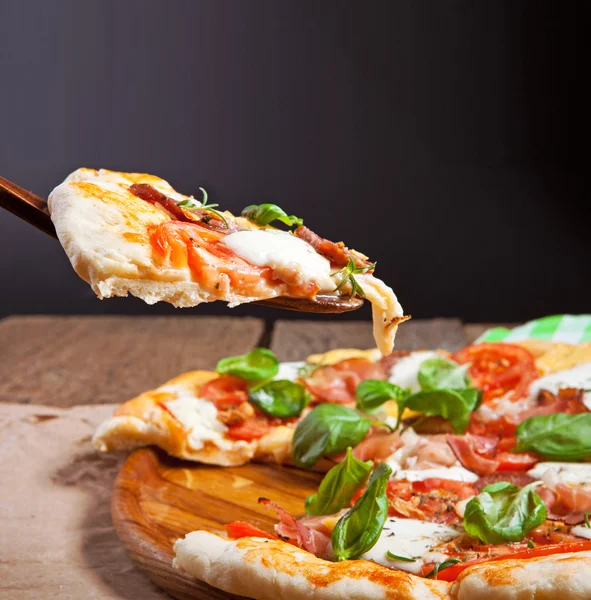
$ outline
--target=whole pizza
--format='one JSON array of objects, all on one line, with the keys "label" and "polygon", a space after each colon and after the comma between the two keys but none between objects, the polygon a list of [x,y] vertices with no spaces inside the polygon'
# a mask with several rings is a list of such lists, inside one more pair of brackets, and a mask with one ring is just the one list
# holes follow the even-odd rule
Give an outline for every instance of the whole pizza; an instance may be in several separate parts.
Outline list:
[{"label": "whole pizza", "polygon": [[275,531],[264,531],[246,522],[228,522],[226,538],[207,531],[195,531],[175,543],[175,567],[224,591],[253,598],[460,599],[591,598],[591,586],[591,452],[591,343],[574,345],[530,340],[517,343],[476,343],[452,354],[443,350],[395,351],[385,358],[376,350],[337,350],[296,363],[281,363],[265,348],[219,361],[216,372],[189,372],[122,405],[97,431],[93,443],[102,451],[154,444],[181,458],[220,465],[240,465],[252,459],[326,472],[317,492],[307,499],[303,515],[290,515],[270,497],[255,499],[277,515]]}]

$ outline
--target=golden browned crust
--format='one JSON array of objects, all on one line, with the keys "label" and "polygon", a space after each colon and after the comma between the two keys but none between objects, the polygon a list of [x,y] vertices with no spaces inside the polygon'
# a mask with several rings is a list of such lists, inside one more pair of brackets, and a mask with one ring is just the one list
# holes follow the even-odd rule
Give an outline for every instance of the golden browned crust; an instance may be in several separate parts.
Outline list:
[{"label": "golden browned crust", "polygon": [[525,560],[506,560],[480,564],[465,569],[453,584],[442,581],[435,581],[388,568],[369,561],[328,562],[285,542],[255,538],[246,538],[230,541],[208,532],[196,531],[175,542],[175,567],[227,592],[244,595],[260,600],[304,600],[308,598],[372,600],[382,599],[397,600],[554,600],[562,599],[579,600],[591,598],[591,552],[553,555]]}]

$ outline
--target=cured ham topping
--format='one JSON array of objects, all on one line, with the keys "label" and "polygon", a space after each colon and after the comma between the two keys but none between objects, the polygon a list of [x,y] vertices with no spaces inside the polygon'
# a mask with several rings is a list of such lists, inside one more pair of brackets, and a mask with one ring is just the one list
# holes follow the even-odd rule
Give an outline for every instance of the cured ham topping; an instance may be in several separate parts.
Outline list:
[{"label": "cured ham topping", "polygon": [[[521,453],[514,453],[502,450],[505,444],[501,446],[501,452],[499,448],[500,438],[491,437],[468,434],[462,435],[450,435],[447,440],[455,455],[464,467],[480,475],[489,475],[498,471],[525,471],[533,467],[540,459],[536,454],[527,452]],[[505,446],[514,446],[513,441]]]},{"label": "cured ham topping", "polygon": [[353,358],[344,360],[333,365],[319,367],[308,377],[304,380],[304,384],[313,396],[313,401],[346,404],[355,402],[355,392],[360,382],[367,379],[374,379],[383,380],[387,377],[381,363],[376,363],[364,358]]},{"label": "cured ham topping", "polygon": [[271,500],[264,498],[260,498],[258,502],[276,512],[280,520],[279,524],[275,526],[277,534],[279,538],[320,557],[326,557],[330,543],[331,533],[324,523],[327,517],[309,517],[297,519],[291,515],[284,509]]},{"label": "cured ham topping", "polygon": [[[308,228],[304,226],[300,226],[294,232],[295,235],[307,242],[321,255],[328,259],[334,266],[340,267],[344,267],[349,263],[349,259],[352,258],[356,267],[363,268],[371,267],[373,263],[355,252],[351,251],[341,242],[336,243],[321,237],[313,232]],[[373,269],[368,269],[367,273],[373,272]]]}]

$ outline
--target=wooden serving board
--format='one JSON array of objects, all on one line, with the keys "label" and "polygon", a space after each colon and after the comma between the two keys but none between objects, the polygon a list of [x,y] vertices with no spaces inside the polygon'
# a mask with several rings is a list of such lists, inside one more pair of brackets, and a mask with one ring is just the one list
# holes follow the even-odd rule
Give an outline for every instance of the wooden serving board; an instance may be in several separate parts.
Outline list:
[{"label": "wooden serving board", "polygon": [[256,501],[262,496],[271,499],[296,516],[303,514],[305,497],[317,491],[322,475],[293,468],[258,464],[229,468],[214,467],[173,459],[158,449],[149,448],[134,451],[125,462],[116,480],[112,498],[111,510],[115,529],[124,547],[140,569],[155,583],[177,599],[226,600],[239,597],[220,591],[181,573],[172,567],[174,541],[191,531],[201,529],[223,534],[225,524],[237,520],[247,521],[270,532],[277,520],[274,514]]}]

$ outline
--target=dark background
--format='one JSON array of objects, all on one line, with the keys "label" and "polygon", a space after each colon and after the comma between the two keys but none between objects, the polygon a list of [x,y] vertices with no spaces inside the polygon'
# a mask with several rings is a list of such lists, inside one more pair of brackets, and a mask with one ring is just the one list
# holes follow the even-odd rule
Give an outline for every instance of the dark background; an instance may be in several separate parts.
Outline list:
[{"label": "dark background", "polygon": [[[462,1],[144,0],[0,0],[0,174],[44,196],[77,166],[155,173],[186,194],[205,186],[212,201],[236,212],[249,203],[274,202],[306,219],[306,224],[329,239],[342,240],[378,261],[377,274],[393,286],[407,311],[416,317],[455,316],[474,321],[514,321],[560,312],[590,312],[590,196],[582,173],[589,160],[583,90],[590,74],[583,50],[583,2]],[[0,316],[15,313],[174,313],[170,305],[149,307],[134,298],[97,301],[89,287],[76,276],[58,244],[5,212],[0,212]],[[223,303],[183,311],[187,314],[227,312]],[[233,314],[278,315],[259,307],[239,307]],[[353,318],[370,316],[367,306]]]}]

